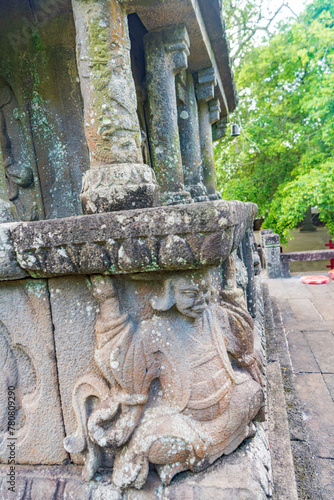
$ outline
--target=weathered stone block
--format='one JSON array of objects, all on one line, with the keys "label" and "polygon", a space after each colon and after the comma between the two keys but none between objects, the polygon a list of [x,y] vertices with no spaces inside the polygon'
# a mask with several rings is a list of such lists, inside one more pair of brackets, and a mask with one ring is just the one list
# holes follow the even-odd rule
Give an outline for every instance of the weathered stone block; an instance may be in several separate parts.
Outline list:
[{"label": "weathered stone block", "polygon": [[272,233],[274,234],[269,233],[264,235],[264,245],[265,247],[274,246],[279,246],[279,236],[280,235]]},{"label": "weathered stone block", "polygon": [[84,213],[89,214],[123,210],[148,207],[159,205],[160,197],[160,191],[153,171],[149,166],[142,164],[117,164],[88,170],[84,176],[81,197]]},{"label": "weathered stone block", "polygon": [[[73,277],[49,279],[50,301],[53,315],[55,343],[57,351],[57,365],[59,376],[59,385],[63,411],[65,431],[67,435],[76,432],[76,418],[75,409],[72,404],[72,393],[74,389],[76,380],[81,376],[92,373],[98,373],[94,360],[94,352],[95,344],[94,331],[97,309],[97,304],[90,291],[90,281],[85,277]],[[75,463],[82,463],[82,456],[71,455],[71,460]],[[64,449],[62,442],[60,448]]]},{"label": "weathered stone block", "polygon": [[234,201],[222,201],[193,204],[187,206],[165,207],[93,215],[70,218],[17,224],[10,232],[20,267],[36,277],[70,274],[91,274],[95,273],[120,274],[148,271],[199,268],[210,265],[219,265],[240,243],[247,229],[251,227],[256,214],[256,205]]},{"label": "weathered stone block", "polygon": [[8,458],[7,439],[12,437],[7,432],[8,417],[7,412],[7,386],[15,386],[15,402],[17,406],[15,431],[16,445],[16,463],[42,464],[60,464],[69,457],[62,446],[64,432],[58,390],[58,383],[52,321],[50,310],[47,282],[43,280],[30,280],[0,283],[0,345],[1,351],[0,364],[0,391],[1,397],[0,408],[1,416],[0,439],[0,460],[6,462]]},{"label": "weathered stone block", "polygon": [[3,223],[0,226],[0,280],[20,279],[28,275],[23,269],[21,269],[17,262],[12,242],[10,236],[10,228],[14,228],[11,223],[7,224]]}]

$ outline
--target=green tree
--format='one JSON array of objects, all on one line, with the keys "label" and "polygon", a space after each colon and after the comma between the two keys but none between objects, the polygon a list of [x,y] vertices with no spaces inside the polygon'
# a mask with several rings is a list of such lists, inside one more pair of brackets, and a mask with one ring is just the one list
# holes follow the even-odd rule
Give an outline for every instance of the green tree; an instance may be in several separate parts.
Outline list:
[{"label": "green tree", "polygon": [[255,202],[259,207],[259,215],[265,217],[265,226],[277,231],[284,241],[290,228],[294,228],[302,219],[309,205],[318,206],[320,216],[334,236],[334,4],[332,0],[315,0],[297,20],[279,24],[279,32],[263,44],[249,51],[237,71],[237,85],[240,103],[233,119],[241,124],[242,134],[237,141],[226,137],[216,145],[216,155],[219,184],[224,199],[238,199]]},{"label": "green tree", "polygon": [[228,38],[230,45],[230,53],[235,67],[239,66],[251,50],[255,42],[261,38],[266,40],[270,39],[277,29],[277,23],[281,14],[289,13],[296,18],[298,17],[294,12],[290,5],[288,0],[282,0],[279,2],[273,2],[270,0],[222,0]]}]

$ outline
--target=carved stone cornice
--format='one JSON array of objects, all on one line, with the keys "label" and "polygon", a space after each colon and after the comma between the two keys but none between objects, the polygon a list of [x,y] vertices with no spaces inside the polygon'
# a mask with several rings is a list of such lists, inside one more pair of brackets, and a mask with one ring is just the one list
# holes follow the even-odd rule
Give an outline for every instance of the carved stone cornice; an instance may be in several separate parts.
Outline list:
[{"label": "carved stone cornice", "polygon": [[196,96],[198,101],[208,101],[214,98],[216,82],[215,69],[212,67],[199,71],[195,76],[195,82]]},{"label": "carved stone cornice", "polygon": [[43,277],[76,274],[129,274],[141,272],[192,269],[220,265],[240,243],[247,229],[251,227],[256,214],[257,205],[235,201],[221,201],[203,203],[99,214],[15,224],[11,225],[10,233],[19,266],[33,277]]},{"label": "carved stone cornice", "polygon": [[209,120],[211,124],[217,123],[220,117],[221,108],[220,103],[218,98],[215,98],[209,101]]},{"label": "carved stone cornice", "polygon": [[225,117],[215,123],[212,128],[212,135],[213,141],[219,140],[221,138],[226,135],[227,123],[227,117]]},{"label": "carved stone cornice", "polygon": [[128,14],[135,12],[138,7],[149,7],[158,6],[158,5],[163,3],[165,1],[163,0],[118,0],[118,3],[123,6]]},{"label": "carved stone cornice", "polygon": [[162,34],[166,53],[170,54],[170,60],[172,64],[172,69],[175,74],[187,68],[188,64],[188,57],[190,54],[190,42],[188,33],[186,29],[183,25],[173,27],[163,30]]}]

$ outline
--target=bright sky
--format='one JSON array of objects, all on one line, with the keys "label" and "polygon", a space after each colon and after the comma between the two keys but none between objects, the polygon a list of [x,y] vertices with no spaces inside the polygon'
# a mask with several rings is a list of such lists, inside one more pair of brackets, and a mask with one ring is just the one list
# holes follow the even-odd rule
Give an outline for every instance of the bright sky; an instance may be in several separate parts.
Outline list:
[{"label": "bright sky", "polygon": [[308,1],[305,2],[305,0],[293,0],[291,3],[291,1],[289,2],[292,9],[298,14],[302,11],[305,5],[307,5]]},{"label": "bright sky", "polygon": [[[286,18],[295,18],[294,14],[298,15],[302,12],[304,8],[311,0],[285,0],[285,2],[290,6],[291,10],[287,7],[284,6],[281,10],[277,15],[274,21],[272,22],[270,31],[273,32],[278,23]],[[264,18],[261,23],[264,27],[267,23],[266,19],[270,19],[282,4],[283,0],[265,0],[262,5],[266,9],[263,10]],[[254,43],[261,43],[263,32],[259,31],[254,38]]]},{"label": "bright sky", "polygon": [[[303,10],[305,5],[311,1],[309,0],[289,0],[286,2],[297,15]],[[283,1],[279,0],[268,0],[268,4],[273,11],[279,7]],[[291,11],[287,8],[285,6],[282,10],[281,18],[288,17],[291,15]]]}]

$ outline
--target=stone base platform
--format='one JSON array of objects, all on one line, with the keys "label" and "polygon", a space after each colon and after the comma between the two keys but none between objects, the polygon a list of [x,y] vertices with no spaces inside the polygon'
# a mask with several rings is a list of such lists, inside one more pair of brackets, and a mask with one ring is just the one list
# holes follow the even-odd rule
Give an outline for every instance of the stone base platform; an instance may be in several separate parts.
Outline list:
[{"label": "stone base platform", "polygon": [[15,469],[15,492],[8,490],[9,485],[8,478],[9,467],[5,465],[0,465],[0,500],[71,500],[189,500],[265,500],[271,497],[271,477],[269,445],[266,437],[265,424],[257,423],[258,430],[254,438],[246,441],[231,455],[219,459],[207,470],[198,474],[187,473],[179,474],[169,486],[163,486],[156,473],[152,469],[145,487],[141,490],[129,489],[123,492],[115,488],[110,481],[110,470],[103,471],[98,474],[95,480],[85,483],[81,479],[82,466],[31,466],[17,465]]},{"label": "stone base platform", "polygon": [[220,201],[123,211],[30,222],[3,224],[0,233],[0,279],[20,279],[27,275],[36,278],[83,274],[127,274],[143,272],[198,269],[207,266],[219,266],[240,244],[247,230],[251,228],[256,215],[257,207],[252,203],[218,200]]}]

